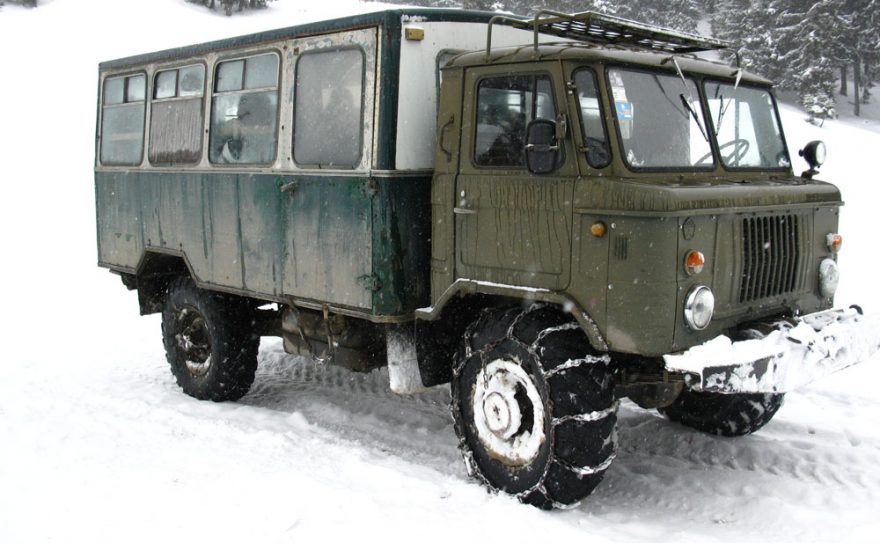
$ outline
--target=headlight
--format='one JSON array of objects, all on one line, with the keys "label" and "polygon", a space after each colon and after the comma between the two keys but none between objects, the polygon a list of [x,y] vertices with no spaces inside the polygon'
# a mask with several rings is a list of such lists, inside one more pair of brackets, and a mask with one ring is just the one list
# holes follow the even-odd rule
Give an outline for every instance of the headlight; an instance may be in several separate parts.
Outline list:
[{"label": "headlight", "polygon": [[697,330],[702,330],[706,328],[711,321],[714,311],[714,296],[712,292],[708,287],[701,285],[697,285],[690,290],[686,299],[684,309],[684,316],[688,326],[692,329]]},{"label": "headlight", "polygon": [[830,258],[826,258],[820,263],[819,272],[819,285],[821,295],[826,298],[832,298],[836,291],[839,281],[839,268],[836,262]]}]

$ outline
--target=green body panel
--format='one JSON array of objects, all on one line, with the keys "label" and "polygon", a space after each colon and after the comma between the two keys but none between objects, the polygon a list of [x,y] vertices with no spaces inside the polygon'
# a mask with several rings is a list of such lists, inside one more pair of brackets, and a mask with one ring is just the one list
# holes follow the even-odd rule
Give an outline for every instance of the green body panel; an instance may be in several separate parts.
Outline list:
[{"label": "green body panel", "polygon": [[[413,310],[427,302],[429,178],[425,176],[372,178],[352,176],[184,172],[96,172],[96,188],[100,265],[137,274],[148,252],[182,256],[199,284],[269,300],[289,301],[293,299],[333,305],[370,316],[409,318]],[[293,191],[280,191],[289,181],[296,183]]]}]

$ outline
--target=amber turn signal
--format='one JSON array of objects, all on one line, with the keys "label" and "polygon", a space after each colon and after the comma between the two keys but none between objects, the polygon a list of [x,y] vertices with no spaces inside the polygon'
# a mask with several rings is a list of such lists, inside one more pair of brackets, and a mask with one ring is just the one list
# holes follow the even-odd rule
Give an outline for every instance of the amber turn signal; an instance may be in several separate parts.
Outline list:
[{"label": "amber turn signal", "polygon": [[700,251],[692,250],[687,253],[685,260],[685,270],[688,275],[694,275],[698,274],[702,271],[705,264],[705,257]]},{"label": "amber turn signal", "polygon": [[591,234],[595,237],[600,238],[604,236],[606,232],[606,225],[601,221],[596,221],[591,227]]},{"label": "amber turn signal", "polygon": [[826,238],[828,247],[831,252],[836,253],[841,249],[842,243],[842,238],[841,234],[829,233]]}]

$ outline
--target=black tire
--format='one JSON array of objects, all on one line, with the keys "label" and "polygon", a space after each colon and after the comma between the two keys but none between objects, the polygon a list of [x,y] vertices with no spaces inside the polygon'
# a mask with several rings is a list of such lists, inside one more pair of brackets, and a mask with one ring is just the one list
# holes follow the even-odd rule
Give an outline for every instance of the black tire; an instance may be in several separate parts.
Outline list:
[{"label": "black tire", "polygon": [[534,305],[527,308],[487,311],[469,327],[456,357],[453,373],[451,406],[460,447],[469,473],[492,489],[513,495],[521,501],[543,509],[572,507],[592,492],[615,456],[617,403],[614,398],[609,356],[596,354],[575,321],[552,306]]},{"label": "black tire", "polygon": [[658,410],[671,420],[706,433],[730,437],[743,436],[757,431],[769,422],[783,404],[784,394],[726,394],[699,392],[686,390],[669,406]]},{"label": "black tire", "polygon": [[222,294],[197,288],[189,278],[178,278],[170,283],[162,315],[162,330],[167,359],[178,384],[186,394],[202,400],[223,401],[239,399],[247,393],[254,379],[256,369],[259,338],[253,330],[249,312],[244,304]]}]

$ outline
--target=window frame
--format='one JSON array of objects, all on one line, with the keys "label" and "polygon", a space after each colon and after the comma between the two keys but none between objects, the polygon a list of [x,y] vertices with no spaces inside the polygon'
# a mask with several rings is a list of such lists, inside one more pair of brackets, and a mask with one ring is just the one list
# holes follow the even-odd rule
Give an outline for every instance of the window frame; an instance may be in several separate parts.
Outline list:
[{"label": "window frame", "polygon": [[[199,165],[204,159],[206,134],[210,136],[205,130],[205,121],[210,119],[210,109],[206,114],[206,109],[209,79],[208,64],[203,58],[198,60],[164,66],[155,69],[152,75],[151,86],[149,94],[150,111],[149,120],[149,140],[145,143],[147,160],[151,166],[162,168],[173,167],[191,167]],[[158,104],[187,101],[188,100],[201,100],[201,121],[199,131],[200,138],[198,158],[190,162],[174,162],[154,161],[151,156],[153,141],[153,129],[152,125],[153,113],[153,104]],[[180,96],[180,70],[200,66],[203,70],[201,95]],[[177,74],[175,82],[175,97],[155,98],[158,87],[156,83],[160,74],[169,72],[174,70]]]},{"label": "window frame", "polygon": [[[306,170],[359,170],[365,154],[365,144],[367,140],[364,131],[366,125],[367,71],[367,53],[361,45],[357,44],[318,48],[303,51],[298,55],[293,68],[293,78],[291,84],[293,95],[291,110],[290,158],[296,168]],[[297,159],[296,153],[297,107],[297,100],[298,96],[297,85],[300,79],[300,63],[302,59],[313,55],[352,50],[360,54],[361,63],[360,86],[360,111],[358,133],[358,155],[351,165],[328,164],[301,162]]]},{"label": "window frame", "polygon": [[[271,48],[244,52],[237,52],[228,56],[215,58],[211,66],[210,93],[207,89],[208,76],[206,72],[206,93],[209,97],[206,120],[208,135],[207,158],[207,164],[215,168],[269,167],[277,162],[281,148],[281,94],[284,70],[283,65],[284,55],[277,48]],[[214,105],[218,96],[252,94],[266,92],[274,88],[276,98],[275,117],[275,144],[272,156],[267,162],[242,162],[234,163],[214,162],[211,157],[211,147],[214,135]],[[278,61],[277,66],[275,87],[261,87],[253,89],[246,89],[247,59],[269,54],[275,55]],[[240,60],[244,61],[241,84],[242,88],[238,90],[217,92],[215,89],[218,81],[218,70],[223,63],[232,62]]]},{"label": "window frame", "polygon": [[[614,161],[614,152],[612,148],[610,136],[605,116],[606,109],[602,94],[602,86],[600,72],[592,66],[578,66],[571,71],[571,81],[574,82],[579,72],[584,71],[589,71],[593,76],[594,80],[599,113],[600,122],[609,157],[608,162],[602,166],[597,166],[591,163],[588,157],[586,149],[582,150],[578,148],[578,153],[583,155],[585,161],[590,168],[596,170],[603,170],[609,167]],[[576,93],[574,97],[577,104],[577,115],[580,132],[579,136],[582,141],[582,147],[586,148],[586,136],[584,132],[585,125],[579,96]]]},{"label": "window frame", "polygon": [[[105,74],[101,81],[100,94],[100,105],[101,109],[100,120],[100,147],[97,154],[98,165],[106,167],[130,167],[143,165],[145,159],[146,135],[148,115],[147,102],[151,92],[150,79],[145,69],[140,69],[135,71],[113,74]],[[138,103],[142,104],[143,112],[140,134],[140,154],[137,162],[106,162],[103,157],[106,138],[105,124],[106,109],[121,109]],[[106,104],[106,90],[107,82],[114,79],[123,79],[122,102]],[[129,79],[139,76],[144,77],[144,96],[142,100],[128,101]]]}]

